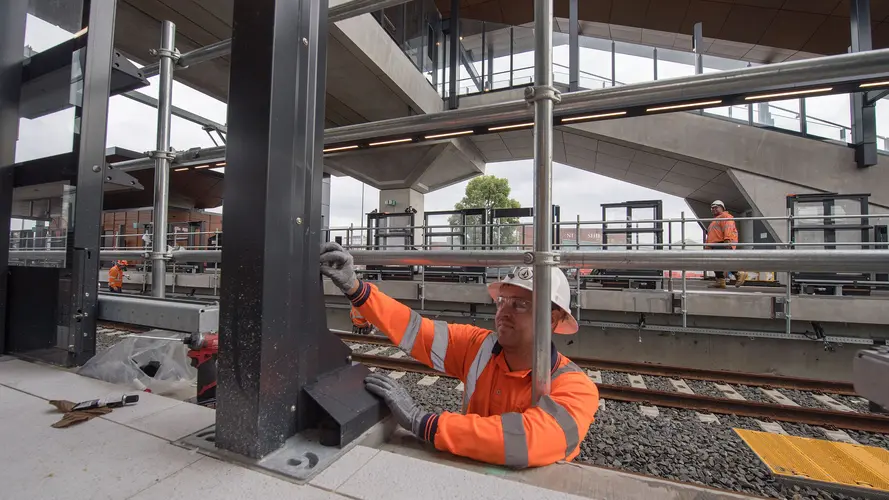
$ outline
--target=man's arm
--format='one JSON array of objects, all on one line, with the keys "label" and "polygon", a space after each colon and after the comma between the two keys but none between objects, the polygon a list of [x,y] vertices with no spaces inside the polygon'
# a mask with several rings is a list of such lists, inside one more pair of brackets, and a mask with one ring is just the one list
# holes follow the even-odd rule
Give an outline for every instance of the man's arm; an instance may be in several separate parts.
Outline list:
[{"label": "man's arm", "polygon": [[560,460],[571,460],[577,456],[580,444],[588,431],[598,407],[599,398],[596,386],[582,372],[563,373],[553,384],[551,395],[541,399],[540,404],[521,413],[510,413],[485,417],[471,414],[465,415],[451,413],[429,414],[422,419],[420,437],[433,443],[437,449],[484,462],[519,468],[549,465]]},{"label": "man's arm", "polygon": [[357,290],[347,296],[352,303],[369,322],[385,334],[400,348],[422,363],[438,371],[463,380],[465,373],[465,363],[469,348],[487,335],[488,331],[471,325],[449,324],[443,321],[423,318],[413,310],[382,292],[375,286],[359,280]]}]

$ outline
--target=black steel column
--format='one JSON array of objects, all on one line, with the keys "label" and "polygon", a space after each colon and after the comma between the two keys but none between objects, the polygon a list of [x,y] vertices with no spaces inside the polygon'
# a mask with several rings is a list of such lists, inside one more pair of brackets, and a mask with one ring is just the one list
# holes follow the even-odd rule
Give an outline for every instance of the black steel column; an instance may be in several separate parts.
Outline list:
[{"label": "black steel column", "polygon": [[[315,378],[332,370],[349,366],[350,350],[327,330],[319,264],[321,234],[323,121],[326,77],[327,0],[235,0],[228,114],[227,186],[225,192],[225,242],[222,259],[229,264],[222,284],[216,444],[220,448],[258,459],[281,447],[287,438],[315,424],[319,413],[306,391]],[[364,397],[373,400],[357,378],[351,392],[341,395],[345,403]]]},{"label": "black steel column", "polygon": [[699,22],[694,24],[693,33],[693,47],[695,67],[695,74],[703,74],[702,48],[703,42],[702,22]]},{"label": "black steel column", "polygon": [[[855,161],[860,168],[878,164],[876,138],[876,102],[869,99],[868,92],[852,93],[852,139],[855,152]],[[857,52],[868,51],[872,50],[870,0],[851,0],[850,4],[851,38],[851,52]]]},{"label": "black steel column", "polygon": [[578,5],[578,0],[570,0],[569,11],[569,22],[570,26],[569,31],[569,91],[573,92],[579,90],[579,28]]},{"label": "black steel column", "polygon": [[448,109],[456,109],[459,107],[458,80],[458,70],[460,63],[460,18],[459,14],[460,0],[451,0],[451,7],[449,23],[449,49],[450,93],[448,101]]},{"label": "black steel column", "polygon": [[69,363],[80,365],[95,354],[99,256],[102,227],[103,189],[105,177],[105,147],[111,78],[116,5],[116,0],[92,0],[84,4],[88,28],[81,107],[75,110],[75,152],[78,162],[74,216],[73,246],[69,240],[71,279],[68,326],[73,338],[74,351],[69,353]]},{"label": "black steel column", "polygon": [[5,352],[7,295],[8,256],[13,186],[13,169],[11,165],[15,163],[15,153],[18,134],[20,89],[22,80],[22,65],[24,49],[26,18],[29,0],[7,0],[0,3],[0,353]]}]

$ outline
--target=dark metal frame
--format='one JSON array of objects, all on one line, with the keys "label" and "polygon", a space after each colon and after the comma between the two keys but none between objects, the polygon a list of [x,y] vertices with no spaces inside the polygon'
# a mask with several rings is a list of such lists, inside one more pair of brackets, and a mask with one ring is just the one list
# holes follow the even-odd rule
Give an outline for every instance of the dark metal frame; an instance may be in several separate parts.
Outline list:
[{"label": "dark metal frame", "polygon": [[22,75],[23,50],[25,38],[26,17],[28,9],[29,0],[8,0],[0,3],[0,354],[6,350],[7,282],[9,250],[10,239],[5,235],[10,234],[10,226],[12,203],[14,163],[19,124],[19,103]]},{"label": "dark metal frame", "polygon": [[[836,231],[859,231],[861,244],[860,249],[872,249],[870,233],[874,228],[869,222],[869,194],[851,194],[817,193],[812,194],[789,195],[786,199],[786,205],[789,212],[795,216],[799,204],[803,203],[807,204],[822,203],[824,217],[821,224],[809,224],[813,219],[802,221],[792,218],[790,222],[791,239],[789,248],[796,248],[797,234],[806,231],[822,231],[825,249],[837,249],[836,245],[829,245],[836,242]],[[840,280],[868,281],[872,278],[870,274],[856,273],[793,273],[792,278],[793,282],[804,287],[806,282],[823,282]],[[859,205],[861,217],[858,224],[836,223],[836,219],[831,217],[835,203],[840,200],[856,201]],[[851,249],[848,245],[840,247],[842,249]],[[843,287],[852,290],[858,287]]]},{"label": "dark metal frame", "polygon": [[318,256],[321,241],[322,163],[327,46],[327,0],[234,0],[231,59],[225,224],[229,237],[222,249],[224,261],[240,263],[227,269],[221,296],[217,422],[215,443],[220,448],[256,459],[279,449],[288,438],[304,431],[317,430],[322,444],[342,447],[384,416],[383,406],[363,388],[363,379],[370,371],[349,361],[350,349],[327,329]]},{"label": "dark metal frame", "polygon": [[[851,94],[852,118],[852,138],[856,162],[859,167],[866,167],[875,165],[879,162],[877,152],[876,99],[872,99],[874,94],[867,92],[857,92]],[[871,29],[871,23],[870,0],[850,0],[851,52],[869,51],[873,49]]]},{"label": "dark metal frame", "polygon": [[[479,225],[482,249],[487,242],[487,220],[488,210],[483,208],[424,212],[424,228],[430,227],[430,217],[443,216],[459,216],[459,227],[448,230],[441,228],[424,231],[424,247],[428,250],[436,250],[431,247],[433,237],[444,236],[457,238],[459,242],[457,250],[464,250],[467,236],[467,217],[480,217]],[[445,281],[466,282],[471,281],[484,282],[486,271],[486,267],[470,266],[457,267],[441,266],[423,266],[424,279],[428,281]],[[468,250],[477,250],[477,246]]]},{"label": "dark metal frame", "polygon": [[[389,238],[405,238],[405,250],[415,249],[415,236],[416,214],[407,212],[371,212],[366,215],[367,219],[366,241],[368,250],[382,250],[391,249],[388,242]],[[413,266],[395,266],[367,265],[365,274],[376,276],[381,278],[408,280],[412,279],[415,270]],[[407,226],[403,228],[392,228],[381,226],[382,222],[393,218],[408,218]]]},{"label": "dark metal frame", "polygon": [[[495,208],[490,210],[490,223],[488,227],[488,240],[494,245],[494,226],[497,225],[499,219],[506,218],[512,218],[533,217],[534,213],[533,208]],[[561,244],[561,240],[559,228],[560,216],[560,205],[552,205],[552,222],[553,220],[551,241],[554,249],[558,249]],[[524,237],[520,244],[525,244]],[[492,245],[491,249],[496,249]]]},{"label": "dark metal frame", "polygon": [[[626,220],[603,223],[602,234],[602,249],[608,251],[608,235],[622,234],[627,239],[621,245],[629,249],[635,245],[632,240],[633,235],[646,234],[652,234],[655,240],[653,245],[655,250],[663,249],[663,243],[664,231],[662,222],[654,222],[652,228],[632,228],[634,211],[654,209],[654,220],[663,220],[663,200],[642,200],[619,203],[601,204],[602,221],[609,221],[607,214],[609,209],[622,208],[626,209]],[[600,281],[607,286],[630,287],[637,283],[640,288],[656,288],[662,280],[663,270],[633,270],[605,269],[597,271],[599,275],[628,277],[628,279],[585,277],[594,281]],[[624,227],[609,227],[610,224],[618,224]],[[661,276],[657,279],[653,279],[652,276]],[[642,220],[650,220],[648,216]]]}]

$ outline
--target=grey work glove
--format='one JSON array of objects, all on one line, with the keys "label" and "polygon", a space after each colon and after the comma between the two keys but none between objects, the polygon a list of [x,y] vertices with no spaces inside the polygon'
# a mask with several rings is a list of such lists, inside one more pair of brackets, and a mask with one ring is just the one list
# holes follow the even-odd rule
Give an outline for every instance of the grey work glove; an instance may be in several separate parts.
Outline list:
[{"label": "grey work glove", "polygon": [[421,426],[423,418],[426,414],[417,406],[410,395],[398,382],[383,374],[373,373],[365,378],[366,389],[384,400],[396,418],[397,422],[404,428],[412,432],[417,436],[421,436]]},{"label": "grey work glove", "polygon": [[332,280],[332,282],[346,294],[354,291],[358,285],[353,263],[353,257],[337,243],[333,242],[322,243],[320,259],[321,269],[321,274]]}]

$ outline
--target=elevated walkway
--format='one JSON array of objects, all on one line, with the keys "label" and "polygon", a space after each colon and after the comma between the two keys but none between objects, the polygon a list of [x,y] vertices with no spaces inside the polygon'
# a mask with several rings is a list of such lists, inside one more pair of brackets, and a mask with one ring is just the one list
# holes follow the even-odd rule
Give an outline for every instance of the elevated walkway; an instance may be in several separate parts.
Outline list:
[{"label": "elevated walkway", "polygon": [[61,418],[47,402],[54,399],[79,401],[129,392],[124,388],[64,371],[3,356],[0,360],[0,414],[4,422],[0,435],[5,445],[0,452],[4,466],[0,471],[4,498],[148,500],[155,498],[211,498],[215,500],[269,498],[391,500],[424,498],[430,500],[457,498],[491,499],[500,498],[641,500],[649,498],[735,500],[751,498],[743,495],[574,463],[561,463],[538,469],[517,472],[461,460],[424,447],[403,432],[390,435],[392,421],[381,423],[348,449],[327,469],[313,473],[308,481],[297,482],[270,475],[258,469],[217,458],[182,444],[182,439],[215,424],[215,410],[148,393],[141,393],[138,403],[69,428],[57,429],[50,426]]}]

